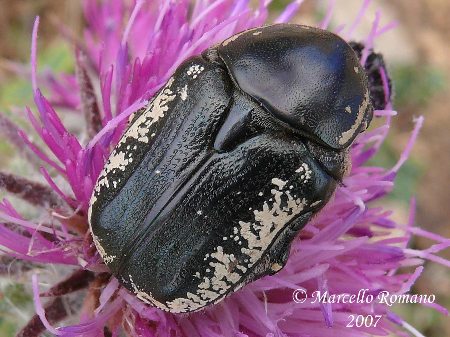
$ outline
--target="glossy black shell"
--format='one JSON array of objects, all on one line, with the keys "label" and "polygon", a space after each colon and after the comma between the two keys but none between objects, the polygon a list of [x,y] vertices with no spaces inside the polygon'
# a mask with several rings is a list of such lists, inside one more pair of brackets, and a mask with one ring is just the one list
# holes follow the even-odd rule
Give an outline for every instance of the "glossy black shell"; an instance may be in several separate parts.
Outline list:
[{"label": "glossy black shell", "polygon": [[89,220],[95,243],[103,259],[120,283],[145,302],[174,313],[195,311],[217,302],[249,282],[280,270],[286,262],[290,244],[296,234],[328,201],[348,168],[348,147],[359,132],[365,129],[372,116],[366,76],[350,46],[336,35],[319,29],[295,25],[281,24],[250,30],[237,35],[183,63],[145,109],[137,112],[99,177],[90,203]]}]

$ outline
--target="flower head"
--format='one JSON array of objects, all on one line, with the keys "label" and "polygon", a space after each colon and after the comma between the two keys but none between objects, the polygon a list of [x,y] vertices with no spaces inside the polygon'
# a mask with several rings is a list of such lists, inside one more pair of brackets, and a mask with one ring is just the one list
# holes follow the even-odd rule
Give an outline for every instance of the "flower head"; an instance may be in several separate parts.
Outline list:
[{"label": "flower head", "polygon": [[[4,254],[36,264],[66,265],[64,279],[40,295],[37,273],[32,276],[34,300],[37,314],[24,329],[36,336],[44,329],[61,336],[117,336],[122,331],[131,336],[363,336],[369,334],[379,336],[414,329],[393,313],[387,303],[360,301],[356,303],[327,303],[310,297],[304,301],[297,297],[299,292],[359,295],[362,289],[365,295],[377,297],[380,293],[406,294],[420,274],[424,258],[450,266],[434,254],[450,245],[450,241],[414,227],[414,200],[409,218],[402,225],[391,219],[392,212],[374,204],[392,190],[397,172],[407,157],[423,121],[418,117],[410,140],[397,164],[392,169],[370,166],[366,162],[376,154],[388,133],[391,119],[395,114],[389,101],[374,113],[383,123],[359,136],[351,149],[352,170],[337,190],[333,200],[303,229],[291,247],[291,255],[285,268],[275,275],[266,277],[248,285],[219,304],[189,315],[174,315],[146,305],[119,284],[109,273],[93,243],[87,222],[87,211],[94,184],[109,154],[123,133],[128,116],[143,106],[167,80],[181,62],[238,32],[264,24],[268,16],[267,2],[261,0],[256,8],[250,7],[247,0],[169,1],[83,1],[87,25],[82,41],[67,34],[76,46],[76,74],[38,75],[36,60],[37,38],[39,19],[34,23],[31,58],[33,90],[36,114],[28,107],[25,115],[39,137],[39,142],[33,142],[26,132],[4,117],[0,116],[0,129],[40,173],[47,184],[38,183],[12,174],[0,173],[0,186],[36,207],[36,217],[25,217],[6,199],[0,203],[0,246]],[[68,315],[62,303],[64,296],[87,287],[87,291],[77,315],[77,323],[56,328],[57,323]],[[376,38],[393,26],[380,27],[378,12],[359,59],[365,65]],[[349,314],[383,315],[376,326],[347,328]],[[411,235],[425,236],[438,242],[425,252],[406,248]],[[69,132],[59,111],[74,115],[85,123],[84,133]],[[364,17],[369,1],[365,0],[355,22],[338,28],[336,32],[348,40],[355,28]],[[295,14],[302,1],[293,1],[274,22],[286,22]],[[388,76],[381,70],[384,97],[391,97]],[[329,10],[319,27],[326,29],[331,21],[333,0]],[[413,272],[399,272],[400,267],[415,267]],[[445,313],[445,309],[433,303],[427,304]],[[40,87],[45,87],[49,95],[43,96]],[[49,297],[47,304],[42,305],[42,297]]]}]

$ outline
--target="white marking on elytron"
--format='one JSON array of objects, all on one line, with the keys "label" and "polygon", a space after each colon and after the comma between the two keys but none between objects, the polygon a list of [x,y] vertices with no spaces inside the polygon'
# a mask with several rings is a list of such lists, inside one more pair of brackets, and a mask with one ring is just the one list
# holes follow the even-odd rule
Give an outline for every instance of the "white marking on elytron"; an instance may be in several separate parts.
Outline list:
[{"label": "white marking on elytron", "polygon": [[129,275],[130,284],[131,284],[134,293],[139,299],[148,304],[151,304],[163,310],[170,310],[170,308],[166,305],[165,304],[160,302],[153,297],[151,293],[150,294],[145,292],[140,289],[139,288],[134,282],[131,275]]},{"label": "white marking on elytron", "polygon": [[271,266],[271,269],[275,272],[276,272],[282,269],[283,267],[283,266],[277,263],[273,263]]},{"label": "white marking on elytron", "polygon": [[[202,282],[198,286],[196,293],[187,293],[186,298],[178,298],[172,301],[166,303],[171,312],[180,313],[199,309],[216,300],[229,289],[230,283],[234,284],[238,283],[241,278],[240,274],[233,270],[238,269],[244,272],[248,269],[243,266],[238,266],[236,258],[233,254],[224,253],[222,246],[218,246],[213,253],[210,254],[211,260],[208,265],[213,268],[213,275],[209,277],[204,277]],[[209,268],[205,272],[212,272]]]},{"label": "white marking on elytron", "polygon": [[92,232],[91,224],[92,210],[92,205],[97,201],[96,192],[92,193],[89,203],[88,212],[88,221],[90,228],[91,234]]},{"label": "white marking on elytron", "polygon": [[[119,143],[121,143],[130,137],[136,138],[141,141],[145,141],[146,139],[141,140],[135,135],[149,130],[149,126],[165,115],[163,114],[168,110],[167,103],[174,100],[176,96],[171,90],[171,86],[175,78],[171,77],[158,95],[151,100],[148,106],[144,112],[140,116],[130,127],[124,135]],[[144,130],[139,129],[143,125]]]},{"label": "white marking on elytron", "polygon": [[345,111],[349,113],[350,115],[351,113],[351,107],[349,106],[348,105],[345,109]]},{"label": "white marking on elytron", "polygon": [[355,73],[357,73],[358,75],[359,71],[359,68],[355,66],[354,69]]},{"label": "white marking on elytron", "polygon": [[244,273],[247,271],[247,268],[241,265],[236,265],[236,268],[240,270]]},{"label": "white marking on elytron", "polygon": [[162,172],[159,170],[155,170],[155,174],[160,174]]},{"label": "white marking on elytron", "polygon": [[322,202],[322,200],[318,200],[314,202],[309,206],[313,207],[316,206]]},{"label": "white marking on elytron", "polygon": [[129,138],[134,138],[141,142],[147,143],[149,142],[148,133],[150,126],[156,122],[165,115],[169,108],[168,103],[174,100],[176,97],[171,88],[174,81],[172,76],[161,91],[149,104],[147,108],[129,128],[122,137],[118,145],[126,143]]},{"label": "white marking on elytron", "polygon": [[309,164],[303,163],[302,164],[295,172],[298,173],[302,173],[300,177],[301,180],[305,183],[309,181],[311,177],[312,173],[308,165]]},{"label": "white marking on elytron", "polygon": [[124,158],[127,154],[123,152],[117,152],[115,155],[110,157],[107,164],[110,171],[117,169],[121,171],[125,171],[127,165],[133,161],[133,158]]},{"label": "white marking on elytron", "polygon": [[187,84],[181,89],[180,93],[180,97],[184,102],[187,98]]},{"label": "white marking on elytron", "polygon": [[259,196],[263,196],[263,192],[259,192],[258,195]]},{"label": "white marking on elytron", "polygon": [[[91,212],[92,205],[97,201],[97,196],[100,192],[102,187],[110,188],[110,185],[108,179],[110,172],[117,170],[125,171],[126,168],[133,160],[131,152],[125,153],[121,151],[117,150],[120,146],[127,143],[131,137],[139,142],[148,143],[149,139],[148,133],[151,125],[163,117],[165,113],[169,108],[168,103],[174,100],[176,96],[172,91],[171,87],[174,80],[172,76],[161,91],[149,104],[147,108],[127,130],[122,137],[116,147],[112,152],[106,164],[98,177],[90,203],[89,212]],[[138,146],[134,145],[133,149],[136,150]],[[151,138],[156,134],[152,133]],[[125,158],[128,154],[129,158]]]},{"label": "white marking on elytron", "polygon": [[[250,263],[253,264],[261,258],[262,254],[273,241],[276,235],[284,228],[287,223],[302,211],[307,204],[306,199],[294,198],[289,191],[285,191],[281,188],[278,190],[272,188],[271,192],[274,197],[275,201],[270,205],[265,201],[261,210],[255,210],[255,223],[239,221],[241,227],[240,234],[247,242],[247,248],[241,248],[241,251],[250,257]],[[283,194],[287,199],[286,206],[282,207],[281,202]]]},{"label": "white marking on elytron", "polygon": [[278,178],[273,178],[271,182],[275,185],[279,187],[279,189],[283,189],[287,182],[288,181],[284,181]]},{"label": "white marking on elytron", "polygon": [[192,76],[193,79],[196,79],[199,74],[205,69],[203,66],[199,65],[191,65],[187,71],[187,75]]},{"label": "white marking on elytron", "polygon": [[198,210],[197,213],[198,215],[202,215],[202,211],[200,210]]},{"label": "white marking on elytron", "polygon": [[[205,274],[210,273],[212,268],[212,275],[205,276],[195,292],[187,294],[185,298],[178,298],[166,304],[172,312],[177,313],[197,310],[207,305],[219,301],[223,295],[233,287],[237,289],[241,286],[242,274],[235,271],[238,270],[244,273],[256,263],[262,256],[279,232],[283,230],[288,222],[303,211],[308,202],[304,199],[296,199],[287,191],[283,190],[285,183],[280,184],[281,179],[275,177],[271,182],[279,189],[271,189],[275,201],[271,203],[264,201],[259,209],[253,211],[254,215],[254,222],[239,221],[239,227],[233,227],[233,232],[237,235],[233,238],[241,243],[241,239],[245,239],[247,243],[240,251],[248,257],[244,259],[245,266],[232,254],[225,253],[222,246],[217,246],[212,253],[205,255],[204,260],[210,268],[205,269]],[[272,267],[274,271],[278,271],[278,267],[276,263]],[[282,196],[286,206],[282,206]]]},{"label": "white marking on elytron", "polygon": [[354,123],[350,128],[350,129],[342,133],[340,137],[337,139],[340,145],[343,145],[348,142],[355,133],[362,122],[364,115],[369,103],[369,93],[370,92],[366,91],[362,104],[359,107],[357,117]]},{"label": "white marking on elytron", "polygon": [[239,195],[241,194],[241,191],[240,191],[235,194]]},{"label": "white marking on elytron", "polygon": [[291,185],[290,184],[289,189],[293,189],[293,187],[295,186]]},{"label": "white marking on elytron", "polygon": [[228,238],[226,237],[221,238],[224,240],[222,241],[227,241]]},{"label": "white marking on elytron", "polygon": [[91,230],[93,241],[97,249],[97,250],[105,263],[108,263],[106,264],[113,262],[116,257],[116,255],[108,255],[103,247],[100,242],[100,240]]},{"label": "white marking on elytron", "polygon": [[111,263],[113,262],[116,257],[116,255],[104,255],[106,256],[102,257],[104,261],[106,264]]},{"label": "white marking on elytron", "polygon": [[[93,204],[97,201],[97,196],[100,192],[101,188],[103,187],[109,188],[110,186],[108,178],[110,172],[117,170],[124,171],[129,163],[133,162],[133,157],[128,158],[124,157],[128,154],[121,151],[114,150],[112,154],[108,160],[100,175],[98,179],[92,196],[90,202],[90,210]],[[115,185],[113,181],[114,188],[117,186],[117,181]]]}]

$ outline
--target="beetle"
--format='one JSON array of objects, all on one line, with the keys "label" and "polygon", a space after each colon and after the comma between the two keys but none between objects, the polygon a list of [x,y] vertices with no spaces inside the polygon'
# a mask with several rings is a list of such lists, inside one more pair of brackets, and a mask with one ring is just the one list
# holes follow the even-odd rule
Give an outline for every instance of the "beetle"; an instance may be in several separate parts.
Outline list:
[{"label": "beetle", "polygon": [[[370,96],[372,105],[375,110],[383,110],[391,100],[392,86],[391,80],[382,54],[376,53],[370,48],[363,66],[368,78]],[[362,54],[365,47],[363,43],[351,41],[349,44],[361,60]]]},{"label": "beetle", "polygon": [[173,313],[193,312],[220,301],[249,282],[277,272],[286,264],[290,245],[298,232],[327,203],[349,169],[349,148],[357,134],[365,130],[371,121],[373,112],[366,74],[351,46],[335,34],[317,28],[291,24],[276,24],[242,32],[183,62],[145,108],[136,112],[122,137],[112,152],[96,183],[90,202],[88,218],[95,245],[106,264],[122,285],[144,302]]}]

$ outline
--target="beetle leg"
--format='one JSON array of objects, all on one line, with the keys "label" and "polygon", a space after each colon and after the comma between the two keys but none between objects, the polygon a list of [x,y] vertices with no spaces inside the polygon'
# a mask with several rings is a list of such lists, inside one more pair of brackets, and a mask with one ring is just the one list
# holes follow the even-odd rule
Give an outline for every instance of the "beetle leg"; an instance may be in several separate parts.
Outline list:
[{"label": "beetle leg", "polygon": [[[375,110],[380,110],[385,109],[387,103],[391,100],[392,86],[390,78],[382,54],[376,53],[371,49],[370,50],[364,65],[364,69],[367,75],[371,100]],[[352,41],[348,44],[352,47],[359,59],[361,59],[363,50],[366,47],[361,43]],[[385,86],[387,84],[389,97],[386,97]],[[387,83],[383,82],[387,81]]]}]

